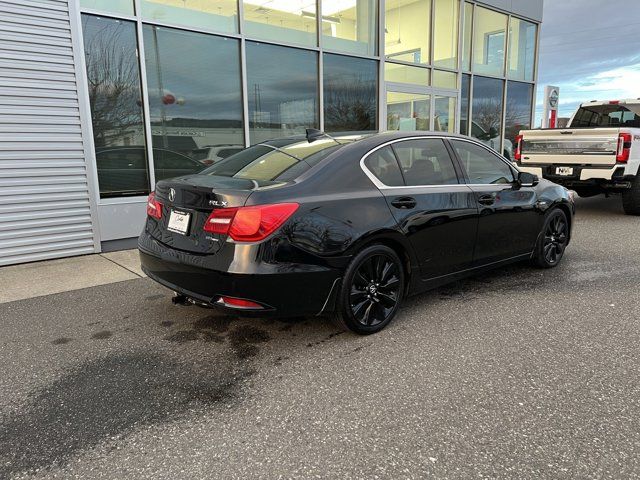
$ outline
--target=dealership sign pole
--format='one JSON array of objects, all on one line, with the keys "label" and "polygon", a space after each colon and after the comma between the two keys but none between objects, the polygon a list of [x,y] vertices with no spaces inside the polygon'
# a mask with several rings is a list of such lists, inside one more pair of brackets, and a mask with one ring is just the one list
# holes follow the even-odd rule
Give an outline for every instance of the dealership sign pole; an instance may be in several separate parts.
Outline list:
[{"label": "dealership sign pole", "polygon": [[559,87],[553,86],[546,86],[545,89],[544,103],[543,128],[556,128],[557,124],[557,113],[559,98]]}]

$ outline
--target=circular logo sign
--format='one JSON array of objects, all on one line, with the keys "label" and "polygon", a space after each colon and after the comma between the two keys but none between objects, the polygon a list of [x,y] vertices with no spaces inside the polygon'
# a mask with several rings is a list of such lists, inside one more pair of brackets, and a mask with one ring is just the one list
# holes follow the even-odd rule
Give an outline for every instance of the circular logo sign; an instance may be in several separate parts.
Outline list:
[{"label": "circular logo sign", "polygon": [[549,95],[549,99],[548,99],[550,107],[555,109],[558,105],[559,95],[558,91],[555,89],[551,90],[551,91]]}]

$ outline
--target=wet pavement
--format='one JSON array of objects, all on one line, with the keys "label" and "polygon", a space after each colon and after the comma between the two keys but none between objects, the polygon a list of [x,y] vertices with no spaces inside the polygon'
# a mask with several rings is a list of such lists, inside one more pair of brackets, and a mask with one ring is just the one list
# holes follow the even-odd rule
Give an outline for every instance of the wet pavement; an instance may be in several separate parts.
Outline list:
[{"label": "wet pavement", "polygon": [[382,333],[364,338],[340,331],[323,318],[276,320],[237,319],[194,307],[173,307],[169,291],[143,278],[0,305],[0,478],[421,478],[429,475],[438,478],[640,478],[640,218],[623,216],[617,199],[580,199],[574,239],[561,266],[548,272],[518,265],[459,282],[408,300],[393,324]]}]

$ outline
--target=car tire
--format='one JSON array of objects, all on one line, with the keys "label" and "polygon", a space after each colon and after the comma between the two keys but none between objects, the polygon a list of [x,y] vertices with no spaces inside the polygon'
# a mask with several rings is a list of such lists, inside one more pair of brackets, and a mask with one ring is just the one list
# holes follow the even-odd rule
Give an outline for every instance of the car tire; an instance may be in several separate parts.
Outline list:
[{"label": "car tire", "polygon": [[402,261],[394,250],[384,245],[376,244],[365,248],[358,253],[350,263],[345,272],[338,297],[337,307],[333,317],[334,322],[339,326],[350,330],[355,333],[363,335],[375,333],[386,327],[394,318],[400,306],[405,290],[405,275]]},{"label": "car tire", "polygon": [[625,214],[629,215],[633,215],[637,216],[640,215],[640,171],[631,184],[631,188],[623,191],[622,195],[622,199],[623,207]]},{"label": "car tire", "polygon": [[532,259],[534,265],[541,268],[552,268],[557,266],[560,262],[564,254],[569,238],[569,222],[565,213],[559,208],[555,208],[546,215],[542,230],[539,236]]}]

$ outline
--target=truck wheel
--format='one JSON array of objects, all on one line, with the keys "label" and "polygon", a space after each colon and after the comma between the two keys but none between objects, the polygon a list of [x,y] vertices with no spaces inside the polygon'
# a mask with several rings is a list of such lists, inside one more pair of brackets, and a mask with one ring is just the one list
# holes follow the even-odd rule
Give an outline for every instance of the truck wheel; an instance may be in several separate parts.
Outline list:
[{"label": "truck wheel", "polygon": [[630,215],[640,215],[640,175],[637,175],[633,181],[632,180],[631,188],[623,191],[622,195],[622,199],[623,207],[625,214]]}]

